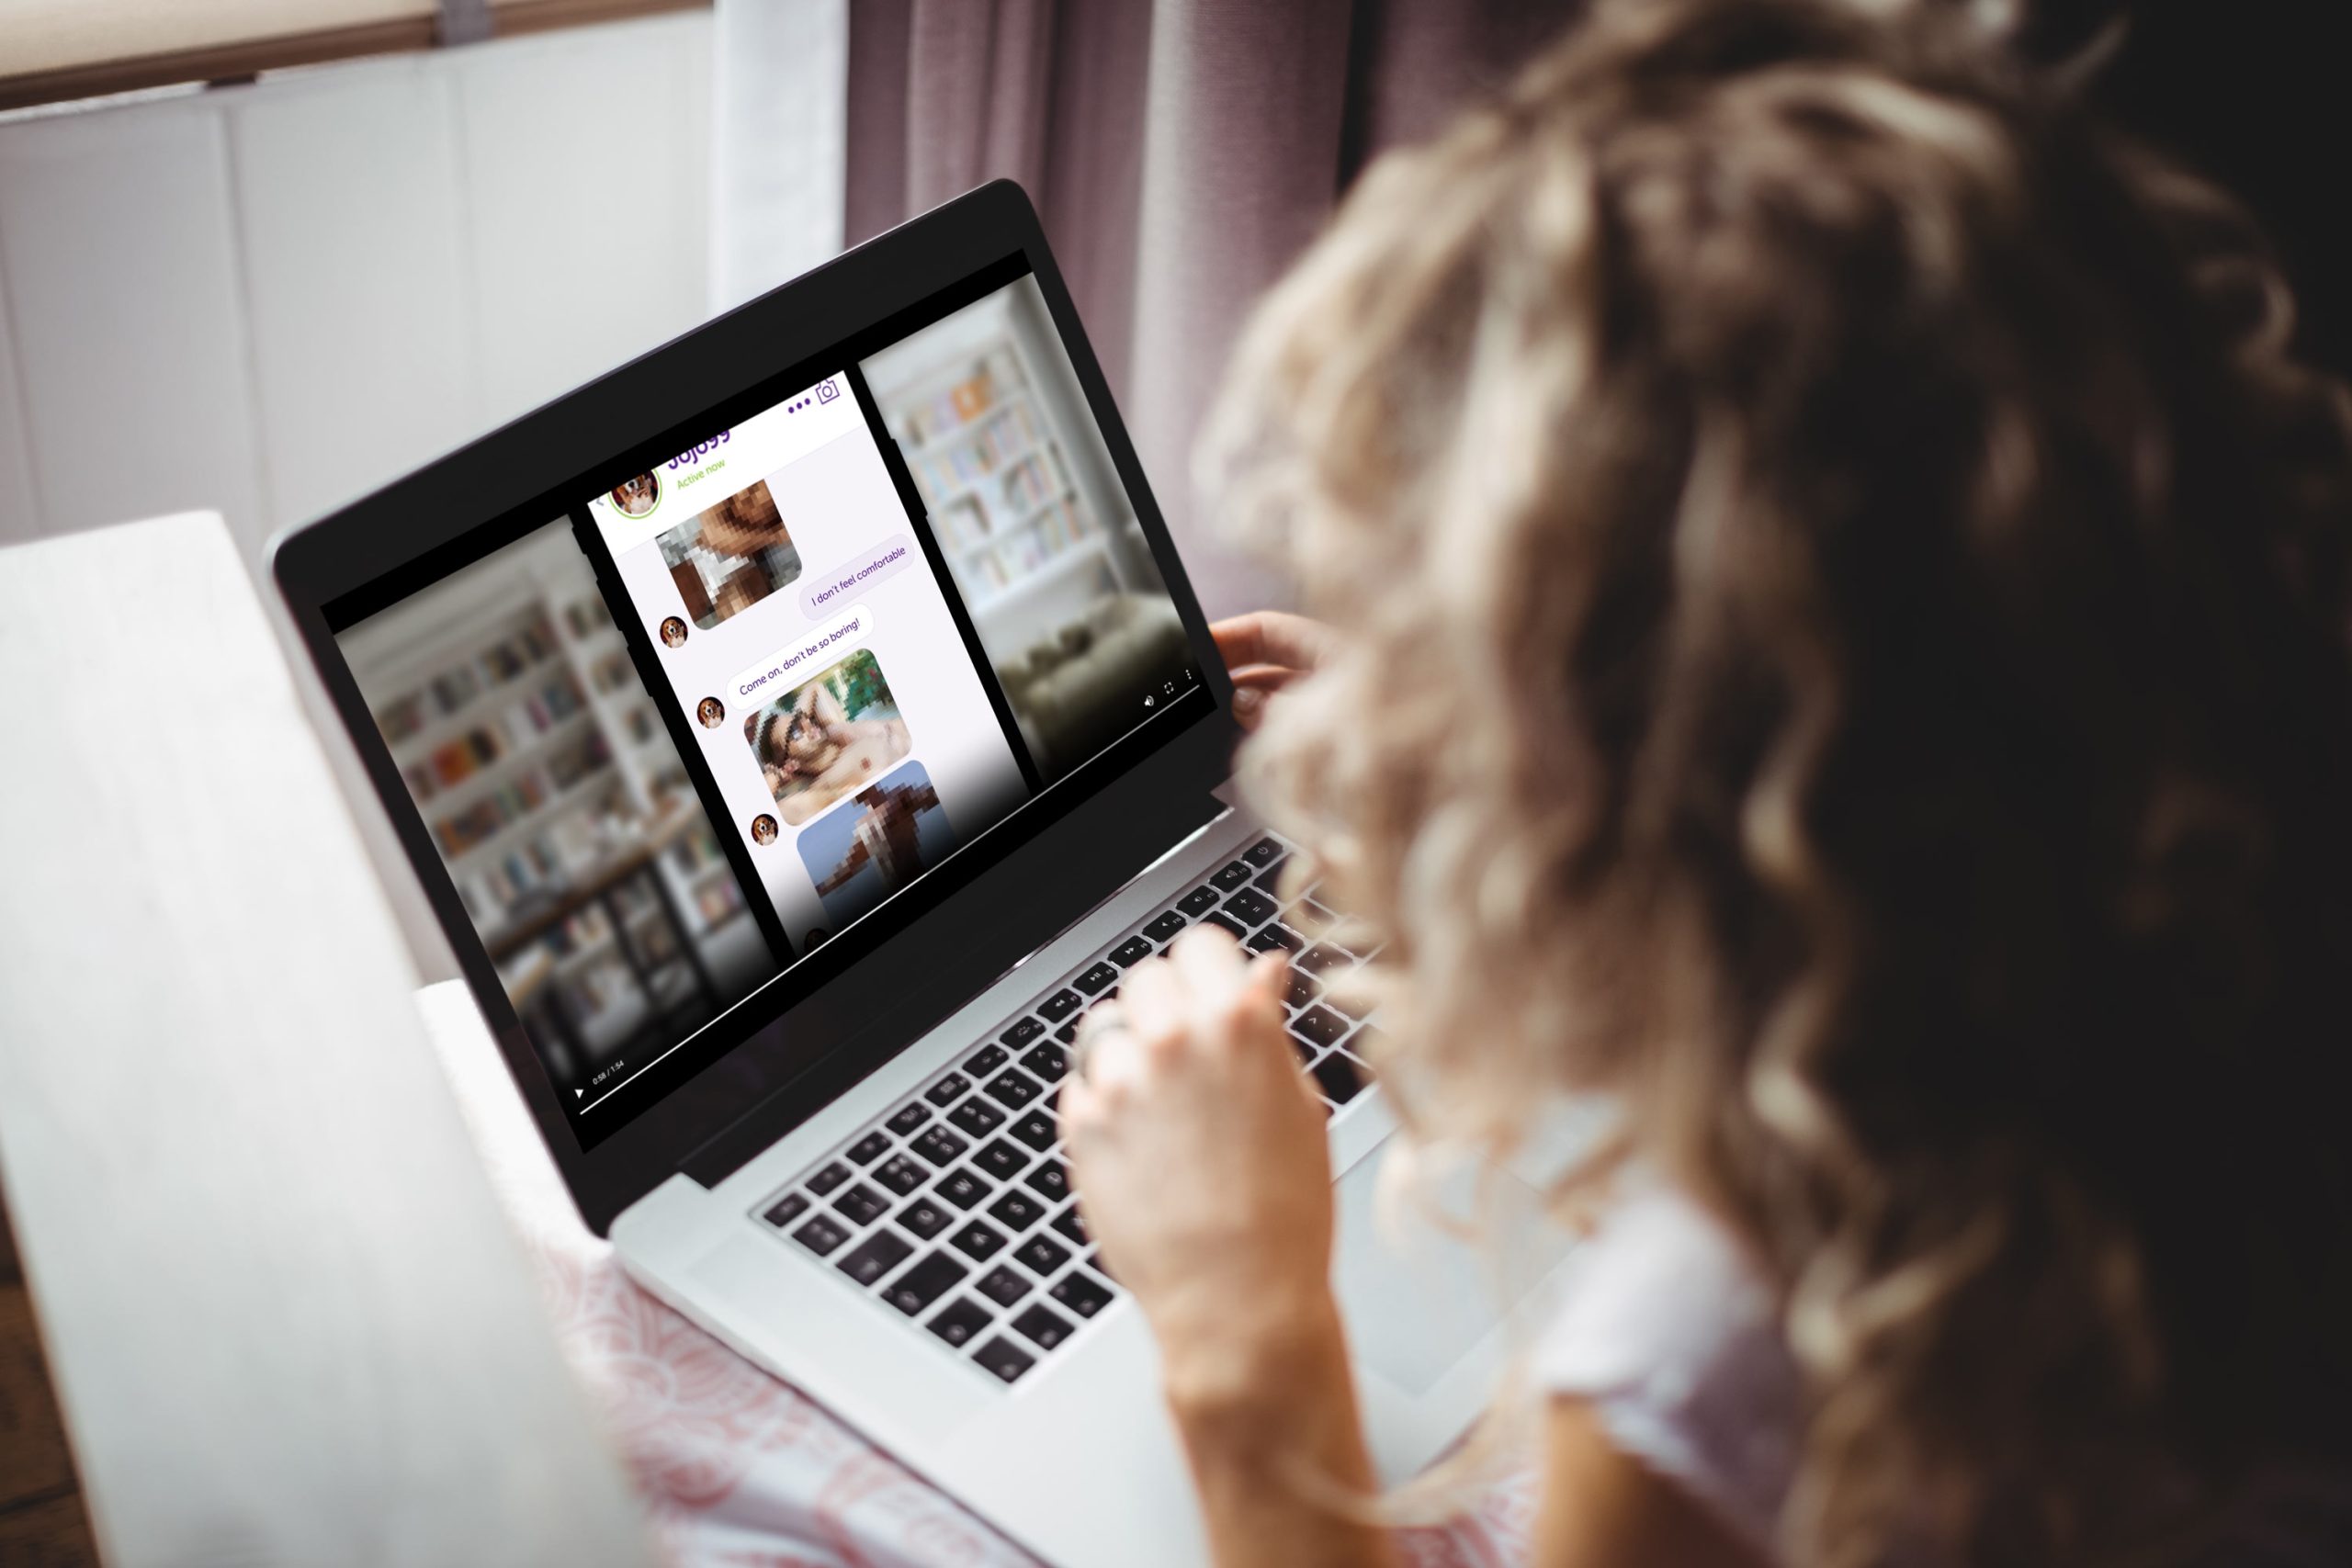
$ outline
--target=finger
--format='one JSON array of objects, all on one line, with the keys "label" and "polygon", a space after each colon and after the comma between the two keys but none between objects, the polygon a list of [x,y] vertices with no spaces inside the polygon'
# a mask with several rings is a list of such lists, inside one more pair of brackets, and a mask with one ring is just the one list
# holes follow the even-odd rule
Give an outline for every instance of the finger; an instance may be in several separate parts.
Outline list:
[{"label": "finger", "polygon": [[1170,950],[1169,958],[1176,972],[1182,976],[1195,1005],[1222,1006],[1246,984],[1247,967],[1238,942],[1223,928],[1204,925],[1195,927],[1180,936]]},{"label": "finger", "polygon": [[1239,667],[1229,671],[1230,677],[1237,691],[1250,691],[1262,695],[1280,690],[1296,681],[1306,672],[1292,667],[1264,664]]},{"label": "finger", "polygon": [[1290,965],[1290,954],[1283,950],[1276,949],[1261,954],[1249,964],[1248,981],[1251,987],[1271,998],[1282,997],[1285,991]]},{"label": "finger", "polygon": [[1254,730],[1262,719],[1265,704],[1265,694],[1256,690],[1238,688],[1234,692],[1231,710],[1235,720],[1244,731]]},{"label": "finger", "polygon": [[1144,961],[1126,972],[1119,987],[1119,1002],[1125,1010],[1129,1029],[1147,1038],[1161,1035],[1171,1027],[1180,1027],[1185,1010],[1185,984],[1167,959],[1156,958]]},{"label": "finger", "polygon": [[1072,1073],[1063,1080],[1057,1112],[1064,1142],[1069,1143],[1093,1131],[1100,1120],[1100,1106],[1095,1093],[1084,1077]]},{"label": "finger", "polygon": [[1259,611],[1216,622],[1210,628],[1214,641],[1229,670],[1261,664],[1281,666],[1301,671],[1315,669],[1328,655],[1334,638],[1329,626],[1305,616],[1280,611]]}]

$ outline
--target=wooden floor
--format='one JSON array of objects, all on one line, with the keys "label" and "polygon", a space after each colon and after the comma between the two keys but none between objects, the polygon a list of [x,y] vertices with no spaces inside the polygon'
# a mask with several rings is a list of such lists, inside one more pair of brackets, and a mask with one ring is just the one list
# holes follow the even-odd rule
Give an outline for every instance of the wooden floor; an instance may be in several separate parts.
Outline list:
[{"label": "wooden floor", "polygon": [[0,1562],[14,1568],[84,1568],[99,1561],[51,1386],[29,1299],[7,1223],[5,1201],[0,1201]]}]

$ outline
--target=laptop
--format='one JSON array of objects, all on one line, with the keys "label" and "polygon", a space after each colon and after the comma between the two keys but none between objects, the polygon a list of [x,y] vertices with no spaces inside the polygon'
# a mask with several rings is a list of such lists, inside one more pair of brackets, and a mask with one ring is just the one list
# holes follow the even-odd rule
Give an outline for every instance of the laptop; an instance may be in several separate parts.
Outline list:
[{"label": "laptop", "polygon": [[1027,199],[1000,182],[912,221],[274,545],[274,578],[582,1215],[648,1291],[836,1414],[1044,1559],[1065,1564],[1195,1564],[1206,1547],[1144,1321],[1092,1245],[1062,1159],[1055,1111],[1077,1024],[1132,965],[1196,925],[1219,924],[1251,949],[1293,952],[1287,1032],[1327,1108],[1340,1221],[1334,1268],[1376,1464],[1393,1481],[1424,1467],[1483,1407],[1511,1340],[1507,1317],[1556,1269],[1558,1241],[1510,1247],[1510,1278],[1433,1216],[1392,1221],[1374,1190],[1396,1119],[1363,1058],[1382,1022],[1348,997],[1344,975],[1365,955],[1318,939],[1317,888],[1285,874],[1295,847],[1251,818],[1230,788],[1231,686]]}]

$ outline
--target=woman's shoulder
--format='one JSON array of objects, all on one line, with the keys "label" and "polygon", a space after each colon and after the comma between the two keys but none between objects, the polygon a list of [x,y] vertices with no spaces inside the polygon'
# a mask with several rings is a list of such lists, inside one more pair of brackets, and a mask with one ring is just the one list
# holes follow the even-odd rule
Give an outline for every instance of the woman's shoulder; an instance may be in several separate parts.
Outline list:
[{"label": "woman's shoulder", "polygon": [[1769,1558],[1794,1465],[1802,1421],[1800,1381],[1785,1344],[1773,1295],[1731,1236],[1699,1206],[1662,1184],[1644,1183],[1622,1193],[1570,1260],[1555,1311],[1535,1350],[1533,1374],[1546,1393],[1587,1404],[1618,1450],[1679,1486]]}]

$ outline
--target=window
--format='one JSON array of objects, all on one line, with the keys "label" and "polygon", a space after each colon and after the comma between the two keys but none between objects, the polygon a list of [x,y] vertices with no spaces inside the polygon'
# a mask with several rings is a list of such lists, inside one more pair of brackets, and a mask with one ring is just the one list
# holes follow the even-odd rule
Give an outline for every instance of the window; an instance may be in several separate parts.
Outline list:
[{"label": "window", "polygon": [[524,32],[704,5],[708,0],[0,0],[0,110],[173,84],[245,78],[269,69],[432,46],[435,41]]}]

